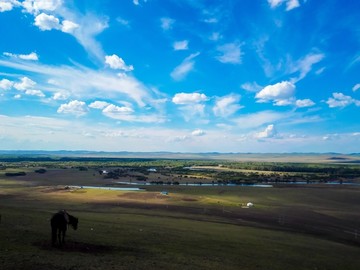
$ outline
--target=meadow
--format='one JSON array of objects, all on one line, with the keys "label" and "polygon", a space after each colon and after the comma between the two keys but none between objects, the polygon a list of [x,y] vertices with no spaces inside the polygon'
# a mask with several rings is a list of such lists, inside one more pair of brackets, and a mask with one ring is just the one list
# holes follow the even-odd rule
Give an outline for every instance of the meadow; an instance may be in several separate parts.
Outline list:
[{"label": "meadow", "polygon": [[[67,160],[58,161],[18,160],[3,161],[0,173],[0,264],[3,269],[139,269],[360,269],[360,216],[359,212],[360,198],[360,188],[356,165],[336,165],[322,164],[300,165],[284,163],[279,164],[251,163],[252,168],[245,167],[244,163],[231,161],[232,167],[224,161],[134,160]],[[65,209],[71,214],[79,218],[79,230],[68,229],[65,247],[51,247],[50,216],[61,209]],[[272,182],[273,188],[263,188],[251,186],[229,185],[189,186],[180,184],[200,181],[204,183],[217,183],[224,180],[218,173],[231,172],[233,177],[240,181],[242,176],[251,181]],[[142,185],[142,191],[111,190],[111,187],[133,186],[134,182],[139,183],[162,182],[162,184]],[[318,176],[307,184],[297,184],[294,180],[306,176]],[[276,183],[276,177],[287,180],[282,174],[291,176],[288,183]],[[110,189],[75,188],[71,186],[102,186]],[[355,184],[331,183],[336,177]],[[182,170],[188,166],[194,166],[195,170]],[[253,207],[246,207],[247,202],[253,202]],[[117,183],[128,181],[128,185]],[[344,172],[344,178],[338,172]]]}]

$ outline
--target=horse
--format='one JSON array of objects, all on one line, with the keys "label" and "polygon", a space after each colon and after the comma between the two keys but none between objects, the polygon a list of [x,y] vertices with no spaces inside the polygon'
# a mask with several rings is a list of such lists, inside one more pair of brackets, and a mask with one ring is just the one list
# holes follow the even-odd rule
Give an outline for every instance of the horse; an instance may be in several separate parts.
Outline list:
[{"label": "horse", "polygon": [[76,230],[78,225],[78,218],[75,217],[69,214],[64,210],[60,210],[60,211],[54,214],[51,219],[52,239],[52,243],[53,247],[56,243],[58,238],[59,245],[62,246],[65,242],[65,235],[68,225],[71,225],[74,230]]}]

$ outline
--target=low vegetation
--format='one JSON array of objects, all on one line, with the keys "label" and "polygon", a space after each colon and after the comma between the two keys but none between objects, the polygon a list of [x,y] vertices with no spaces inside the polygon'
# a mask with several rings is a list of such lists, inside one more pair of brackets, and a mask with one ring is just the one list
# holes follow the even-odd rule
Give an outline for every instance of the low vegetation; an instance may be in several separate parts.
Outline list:
[{"label": "low vegetation", "polygon": [[[37,269],[293,269],[360,269],[358,254],[360,250],[360,218],[358,207],[360,203],[359,166],[354,164],[319,164],[244,162],[213,160],[108,159],[104,160],[73,159],[27,160],[1,160],[0,183],[0,244],[1,248],[0,259],[3,269],[31,269],[35,264]],[[61,209],[65,209],[80,220],[78,231],[68,230],[64,248],[51,247],[50,216]],[[72,186],[133,187],[133,183],[152,184],[140,186],[146,190],[132,191],[76,188]],[[260,188],[249,186],[230,186],[243,183],[272,183],[273,188]],[[210,185],[194,186],[189,184],[202,182]],[[338,184],[325,184],[334,181]]]}]

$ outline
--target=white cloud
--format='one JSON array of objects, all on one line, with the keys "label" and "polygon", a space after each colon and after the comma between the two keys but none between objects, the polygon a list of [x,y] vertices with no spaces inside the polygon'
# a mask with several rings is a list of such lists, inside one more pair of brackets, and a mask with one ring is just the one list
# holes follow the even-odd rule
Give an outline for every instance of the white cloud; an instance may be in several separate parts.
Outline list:
[{"label": "white cloud", "polygon": [[333,93],[333,97],[328,99],[326,102],[329,106],[331,108],[339,107],[343,108],[348,106],[352,104],[355,104],[356,106],[360,106],[360,101],[352,98],[352,97],[344,95],[343,93]]},{"label": "white cloud", "polygon": [[130,114],[134,112],[134,110],[132,108],[124,106],[121,107],[111,104],[102,110],[105,115],[109,115],[126,114]]},{"label": "white cloud", "polygon": [[228,43],[217,47],[217,50],[218,54],[216,57],[216,59],[223,63],[238,64],[240,64],[242,60],[241,59],[242,54],[241,49],[241,44],[237,42],[233,42],[235,43]]},{"label": "white cloud", "polygon": [[161,23],[161,28],[164,30],[170,30],[173,26],[173,25],[175,22],[175,20],[170,18],[165,17],[160,19]]},{"label": "white cloud", "polygon": [[102,111],[104,115],[110,118],[129,122],[153,123],[162,123],[166,120],[163,116],[154,114],[138,115],[133,114],[134,112],[135,111],[131,108],[126,106],[122,106],[122,107],[111,104],[104,109]]},{"label": "white cloud", "polygon": [[196,53],[192,54],[183,60],[181,64],[176,67],[171,73],[171,77],[175,80],[181,80],[185,78],[188,74],[190,72],[194,69],[194,67],[195,63],[194,58],[198,56],[201,53]]},{"label": "white cloud", "polygon": [[175,51],[182,50],[188,50],[188,40],[184,40],[182,41],[178,41],[173,43],[173,47]]},{"label": "white cloud", "polygon": [[53,96],[52,98],[55,100],[65,100],[69,98],[69,94],[68,93],[60,92],[56,92]]},{"label": "white cloud", "polygon": [[125,64],[124,60],[116,55],[115,54],[111,55],[105,56],[105,63],[109,65],[111,69],[117,69],[125,71],[131,71],[134,69],[132,65],[129,66]]},{"label": "white cloud", "polygon": [[218,32],[214,32],[210,35],[209,40],[213,41],[217,41],[221,39],[222,37],[222,35]]},{"label": "white cloud", "polygon": [[92,103],[88,106],[91,108],[97,109],[101,109],[101,110],[109,106],[110,105],[111,105],[110,103],[103,101],[96,101]]},{"label": "white cloud", "polygon": [[360,90],[360,83],[359,83],[355,85],[354,86],[352,89],[354,92],[358,90],[359,88]]},{"label": "white cloud", "polygon": [[299,108],[306,107],[310,107],[315,105],[315,103],[310,99],[304,99],[302,100],[296,100],[295,105],[297,105],[295,106]]},{"label": "white cloud", "polygon": [[[39,77],[39,81],[43,77],[48,85],[49,79],[52,82],[67,82],[62,84],[61,85],[61,92],[67,92],[74,98],[78,99],[83,98],[92,99],[100,97],[108,99],[118,99],[120,98],[126,100],[130,99],[135,101],[139,106],[143,107],[146,105],[156,105],[157,100],[154,96],[154,92],[132,76],[125,74],[118,76],[111,72],[104,70],[95,70],[82,66],[58,66],[60,67],[46,65],[36,62],[17,62],[4,60],[0,59],[0,66],[11,68],[17,70],[21,70],[26,72],[30,72]],[[52,89],[47,86],[42,87],[37,86],[37,89],[58,92],[60,89]]]},{"label": "white cloud", "polygon": [[27,12],[29,13],[36,14],[40,13],[40,11],[54,11],[62,5],[63,1],[61,0],[26,0],[22,2],[22,5]]},{"label": "white cloud", "polygon": [[283,113],[271,111],[260,111],[260,112],[249,114],[243,115],[238,117],[234,119],[231,119],[241,128],[246,129],[259,127],[266,124],[272,123],[285,119],[293,118],[294,116],[293,114],[289,113]]},{"label": "white cloud", "polygon": [[40,58],[38,56],[35,52],[31,52],[30,54],[15,54],[7,52],[2,53],[6,56],[15,58],[19,58],[23,60],[31,60],[36,61]]},{"label": "white cloud", "polygon": [[11,89],[13,86],[15,84],[11,81],[7,79],[3,79],[1,80],[0,81],[0,89],[7,90]]},{"label": "white cloud", "polygon": [[176,104],[182,105],[186,105],[198,103],[203,102],[208,100],[207,96],[205,94],[195,93],[178,93],[172,98],[172,102]]},{"label": "white cloud", "polygon": [[117,17],[116,20],[117,22],[124,26],[129,27],[130,27],[130,22],[127,20],[121,17]]},{"label": "white cloud", "polygon": [[59,19],[52,15],[48,15],[44,13],[41,13],[35,17],[35,22],[34,24],[40,28],[40,30],[44,31],[49,30],[55,29],[57,30],[61,29],[61,27]]},{"label": "white cloud", "polygon": [[275,8],[283,4],[284,3],[286,3],[286,10],[289,11],[295,8],[300,7],[300,5],[299,0],[268,0],[268,2],[271,8]]},{"label": "white cloud", "polygon": [[272,9],[273,8],[274,8],[280,5],[281,5],[284,0],[268,0],[268,2]]},{"label": "white cloud", "polygon": [[300,5],[300,4],[298,0],[288,0],[286,4],[287,8],[285,9],[288,11],[301,6]]},{"label": "white cloud", "polygon": [[0,1],[0,12],[12,11],[10,10],[12,10],[14,6],[20,4],[16,1],[12,0],[5,0]]},{"label": "white cloud", "polygon": [[34,52],[31,53],[27,55],[21,54],[18,56],[20,59],[26,60],[30,60],[37,61],[39,59],[37,54]]},{"label": "white cloud", "polygon": [[15,85],[13,86],[18,90],[24,91],[25,90],[32,88],[36,85],[36,82],[35,82],[29,78],[28,77],[24,77],[20,79],[22,81],[18,83],[13,84]]},{"label": "white cloud", "polygon": [[241,96],[239,95],[231,94],[229,95],[217,98],[215,104],[213,108],[213,112],[215,116],[226,117],[227,117],[233,114],[241,108],[244,107],[238,104],[240,100]]},{"label": "white cloud", "polygon": [[26,94],[28,95],[41,97],[45,97],[45,94],[40,90],[26,90],[25,93]]},{"label": "white cloud", "polygon": [[61,30],[63,32],[71,34],[74,34],[74,31],[81,26],[79,26],[79,25],[73,22],[68,20],[64,20],[62,23]]},{"label": "white cloud", "polygon": [[17,94],[13,97],[16,99],[20,99],[21,97],[21,95],[19,94]]},{"label": "white cloud", "polygon": [[272,123],[265,128],[265,130],[255,134],[255,138],[261,139],[272,138],[276,137],[277,136],[277,132],[275,127]]},{"label": "white cloud", "polygon": [[[140,6],[140,0],[133,0],[133,4],[138,6],[139,4]],[[148,0],[143,0],[144,3],[148,2],[146,1]]]},{"label": "white cloud", "polygon": [[310,53],[301,59],[292,64],[290,68],[290,73],[300,72],[298,77],[293,79],[294,80],[291,81],[296,82],[304,78],[311,70],[313,65],[321,61],[325,56],[324,54],[320,53]]},{"label": "white cloud", "polygon": [[206,132],[200,129],[195,129],[197,130],[192,131],[191,135],[194,136],[202,136],[206,134]]},{"label": "white cloud", "polygon": [[250,92],[256,92],[260,91],[263,87],[259,85],[255,82],[248,82],[241,85],[242,90],[243,89]]},{"label": "white cloud", "polygon": [[71,114],[78,116],[80,116],[85,115],[88,111],[88,109],[84,101],[73,100],[66,104],[63,104],[59,107],[57,111],[58,113]]},{"label": "white cloud", "polygon": [[292,83],[288,81],[282,81],[284,82],[277,83],[273,85],[269,85],[264,88],[254,96],[258,99],[258,102],[266,102],[273,101],[275,105],[281,106],[283,105],[287,105],[291,104],[291,99],[293,98],[295,91],[295,85]]}]

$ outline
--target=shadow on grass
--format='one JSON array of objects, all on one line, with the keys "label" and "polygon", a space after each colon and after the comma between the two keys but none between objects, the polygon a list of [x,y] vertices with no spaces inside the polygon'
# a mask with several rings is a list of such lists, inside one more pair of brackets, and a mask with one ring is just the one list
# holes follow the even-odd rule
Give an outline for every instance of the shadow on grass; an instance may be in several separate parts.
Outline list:
[{"label": "shadow on grass", "polygon": [[139,252],[139,250],[137,250],[131,247],[119,247],[103,245],[94,244],[81,242],[71,241],[67,241],[63,246],[55,245],[57,246],[52,246],[50,241],[37,241],[39,242],[34,242],[33,245],[38,247],[43,250],[56,250],[64,252],[77,252],[91,254],[107,254],[115,252]]}]

